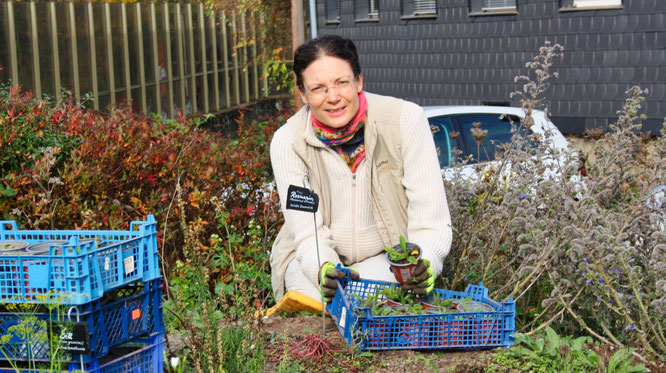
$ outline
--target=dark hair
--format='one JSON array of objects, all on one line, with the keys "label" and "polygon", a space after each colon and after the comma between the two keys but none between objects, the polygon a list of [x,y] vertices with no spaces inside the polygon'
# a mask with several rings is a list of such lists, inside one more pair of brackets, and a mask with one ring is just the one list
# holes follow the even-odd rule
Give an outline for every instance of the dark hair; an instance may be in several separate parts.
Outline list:
[{"label": "dark hair", "polygon": [[294,55],[294,59],[293,70],[296,76],[296,82],[298,87],[302,90],[304,89],[302,73],[311,63],[320,58],[327,56],[337,57],[346,61],[350,64],[356,80],[360,76],[361,70],[355,45],[350,39],[343,38],[337,35],[322,35],[303,44],[298,47]]}]

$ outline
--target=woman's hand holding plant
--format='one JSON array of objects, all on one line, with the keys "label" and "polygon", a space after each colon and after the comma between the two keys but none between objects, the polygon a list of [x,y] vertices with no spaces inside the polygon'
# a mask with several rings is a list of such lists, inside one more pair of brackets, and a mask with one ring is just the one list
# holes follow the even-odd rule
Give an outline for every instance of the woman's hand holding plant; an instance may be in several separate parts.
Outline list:
[{"label": "woman's hand holding plant", "polygon": [[428,294],[433,290],[435,278],[434,272],[430,261],[426,259],[420,259],[417,264],[414,270],[414,276],[409,279],[407,283],[403,285],[403,289],[410,290],[417,294]]}]

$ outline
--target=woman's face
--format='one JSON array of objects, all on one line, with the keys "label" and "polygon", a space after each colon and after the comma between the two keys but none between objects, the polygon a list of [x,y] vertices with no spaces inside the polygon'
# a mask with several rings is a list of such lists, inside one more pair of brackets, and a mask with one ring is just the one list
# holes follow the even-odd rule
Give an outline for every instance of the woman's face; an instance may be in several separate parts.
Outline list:
[{"label": "woman's face", "polygon": [[363,87],[363,79],[361,74],[356,81],[350,64],[346,61],[336,57],[326,56],[313,61],[302,73],[302,78],[305,91],[300,93],[303,101],[308,104],[317,120],[332,128],[341,128],[347,125],[355,115],[359,107],[359,95]]}]

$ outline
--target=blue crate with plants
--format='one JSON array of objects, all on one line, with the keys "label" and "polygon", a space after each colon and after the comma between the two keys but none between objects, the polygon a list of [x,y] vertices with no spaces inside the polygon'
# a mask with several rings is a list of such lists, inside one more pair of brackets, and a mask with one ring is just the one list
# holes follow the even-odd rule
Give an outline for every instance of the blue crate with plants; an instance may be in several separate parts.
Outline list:
[{"label": "blue crate with plants", "polygon": [[137,339],[114,348],[110,350],[109,354],[101,358],[88,362],[73,362],[66,364],[64,368],[57,364],[37,364],[15,363],[12,365],[5,363],[0,365],[0,373],[31,373],[60,371],[75,372],[98,373],[125,373],[129,372],[144,373],[164,373],[164,345],[165,343],[164,334],[157,334],[147,338]]},{"label": "blue crate with plants", "polygon": [[82,305],[102,297],[105,291],[120,287],[138,281],[147,281],[160,278],[158,261],[156,220],[152,215],[148,215],[145,221],[132,221],[127,231],[115,230],[19,230],[15,221],[0,221],[0,303],[50,303],[64,305]]},{"label": "blue crate with plants", "polygon": [[326,308],[347,343],[362,350],[423,349],[478,349],[500,347],[509,348],[513,343],[512,335],[515,331],[515,303],[512,298],[505,302],[497,302],[488,298],[488,289],[482,285],[468,285],[464,293],[435,288],[429,296],[421,298],[410,292],[405,291],[397,284],[361,279],[355,282],[348,277],[342,280],[334,298]]},{"label": "blue crate with plants", "polygon": [[157,279],[144,283],[136,283],[107,292],[104,297],[81,306],[70,306],[18,304],[6,305],[4,312],[0,312],[0,360],[39,362],[62,361],[89,362],[107,355],[112,347],[137,338],[164,332],[163,315],[161,297],[161,280]]}]

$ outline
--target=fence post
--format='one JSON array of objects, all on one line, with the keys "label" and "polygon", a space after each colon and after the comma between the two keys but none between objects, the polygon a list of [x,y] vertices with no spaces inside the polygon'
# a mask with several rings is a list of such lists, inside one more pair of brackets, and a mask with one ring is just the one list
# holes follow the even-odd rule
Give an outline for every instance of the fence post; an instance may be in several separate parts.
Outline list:
[{"label": "fence post", "polygon": [[240,77],[238,57],[238,36],[236,24],[236,12],[232,10],[232,29],[233,41],[234,45],[232,47],[234,51],[232,54],[233,58],[234,66],[234,88],[236,106],[240,104]]},{"label": "fence post", "polygon": [[187,7],[187,20],[186,25],[188,37],[189,51],[189,56],[190,76],[191,84],[190,91],[192,106],[192,112],[197,112],[198,108],[197,101],[197,94],[195,61],[194,46],[194,40],[193,36],[194,32],[194,28],[192,20],[192,4],[188,2]]},{"label": "fence post", "polygon": [[110,103],[113,104],[116,102],[115,94],[116,94],[115,82],[113,50],[113,45],[111,24],[110,7],[109,3],[107,1],[104,5],[104,28],[106,43],[107,60],[108,76],[109,87]]},{"label": "fence post", "polygon": [[140,84],[141,104],[141,111],[146,114],[150,114],[147,112],[146,91],[145,66],[145,62],[143,38],[142,22],[141,13],[141,3],[135,3],[136,21],[138,49],[139,71]]},{"label": "fence post", "polygon": [[[262,42],[261,45],[261,53],[263,58],[268,58],[268,53],[266,53],[266,48],[263,42],[265,39],[265,33],[264,29],[265,21],[265,14],[263,11],[260,15],[260,34]],[[262,67],[262,73],[263,93],[263,97],[267,97],[269,94],[268,80],[268,76],[266,68],[266,60],[263,60]]]},{"label": "fence post", "polygon": [[257,45],[258,41],[257,28],[257,23],[256,18],[254,15],[251,19],[253,44],[252,45],[253,67],[253,84],[254,98],[257,99],[259,98],[259,79],[258,70],[259,56],[257,56]]},{"label": "fence post", "polygon": [[217,18],[215,13],[213,12],[211,17],[209,19],[210,23],[209,24],[211,37],[212,49],[213,53],[212,54],[213,61],[212,59],[213,73],[214,84],[213,88],[214,90],[215,104],[215,110],[218,111],[220,110],[219,83],[219,74],[218,72],[219,68],[218,64],[217,33],[216,22]]},{"label": "fence post", "polygon": [[80,83],[79,78],[78,55],[78,49],[76,35],[76,28],[74,6],[73,2],[68,2],[68,18],[69,24],[71,53],[72,57],[72,72],[74,84],[74,90],[75,100],[78,102],[80,99]]},{"label": "fence post", "polygon": [[168,3],[163,3],[163,9],[165,33],[165,55],[167,78],[167,90],[169,110],[168,112],[171,119],[173,119],[175,115],[174,110],[173,82],[172,62],[171,55],[171,44],[169,14],[169,7]]},{"label": "fence post", "polygon": [[160,115],[162,114],[161,101],[161,97],[160,68],[158,50],[157,30],[156,21],[156,14],[155,3],[151,2],[149,5],[150,13],[150,25],[151,43],[153,58],[153,78],[155,86],[155,112]]},{"label": "fence post", "polygon": [[199,3],[198,9],[199,21],[199,31],[201,39],[201,48],[202,70],[202,84],[204,107],[204,112],[209,113],[208,83],[208,78],[207,59],[206,48],[205,25],[203,3]]},{"label": "fence post", "polygon": [[175,15],[177,20],[176,24],[177,44],[179,63],[179,72],[180,92],[181,90],[180,98],[181,100],[180,111],[182,114],[186,114],[185,84],[184,63],[183,40],[183,30],[182,19],[181,4],[177,2],[176,7],[176,13]]},{"label": "fence post", "polygon": [[54,80],[54,84],[55,96],[59,100],[61,96],[61,80],[60,69],[59,52],[57,34],[57,24],[55,6],[55,2],[49,2],[49,18],[51,45],[52,54],[53,58]]},{"label": "fence post", "polygon": [[250,94],[249,75],[249,66],[247,53],[248,49],[248,43],[247,30],[246,26],[247,18],[244,10],[241,14],[241,25],[243,45],[242,54],[243,80],[244,84],[245,98],[245,102],[250,102],[251,98]]},{"label": "fence post", "polygon": [[95,41],[94,22],[92,3],[88,2],[87,5],[88,25],[89,41],[90,61],[91,65],[91,78],[93,94],[93,106],[95,110],[99,110],[99,96],[97,74],[96,47]]},{"label": "fence post", "polygon": [[32,53],[33,65],[32,63],[33,72],[34,88],[36,97],[41,97],[41,86],[40,67],[40,63],[38,43],[38,39],[36,15],[35,2],[30,0],[29,4],[30,16],[31,39]]},{"label": "fence post", "polygon": [[13,85],[19,84],[18,73],[17,48],[16,38],[15,31],[15,24],[13,7],[13,3],[9,0],[6,4],[7,12],[8,36],[9,47],[10,61],[10,72]]},{"label": "fence post", "polygon": [[128,31],[127,18],[126,3],[122,2],[121,4],[121,25],[122,29],[123,51],[123,59],[126,90],[126,99],[129,103],[132,97],[131,88],[131,81],[129,61]]},{"label": "fence post", "polygon": [[226,15],[224,11],[222,11],[221,19],[222,27],[222,33],[223,53],[224,77],[224,81],[226,108],[232,107],[231,106],[230,79],[229,78],[229,59],[228,52],[227,29],[227,24]]}]

